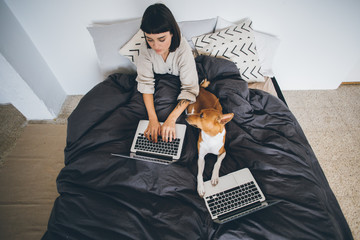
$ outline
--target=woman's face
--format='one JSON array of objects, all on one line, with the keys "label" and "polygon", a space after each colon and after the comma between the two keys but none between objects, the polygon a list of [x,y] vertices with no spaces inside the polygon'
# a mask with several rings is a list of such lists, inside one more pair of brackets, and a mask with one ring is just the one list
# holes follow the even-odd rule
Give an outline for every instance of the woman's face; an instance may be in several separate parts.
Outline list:
[{"label": "woman's face", "polygon": [[156,34],[151,34],[145,33],[146,40],[151,48],[158,54],[164,57],[165,55],[165,57],[168,55],[170,46],[172,41],[172,35],[169,30],[167,32]]}]

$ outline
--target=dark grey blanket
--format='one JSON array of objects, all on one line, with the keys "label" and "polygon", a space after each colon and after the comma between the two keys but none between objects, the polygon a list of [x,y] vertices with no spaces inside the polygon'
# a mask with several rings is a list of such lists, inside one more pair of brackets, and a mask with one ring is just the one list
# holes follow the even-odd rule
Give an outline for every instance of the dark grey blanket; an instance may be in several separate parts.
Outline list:
[{"label": "dark grey blanket", "polygon": [[[293,115],[284,103],[277,98],[259,90],[248,90],[246,82],[241,79],[235,65],[229,61],[207,57],[200,57],[196,59],[200,79],[207,77],[211,84],[208,89],[219,98],[225,112],[232,112],[236,115],[227,126],[226,147],[227,153],[220,170],[220,176],[245,167],[250,169],[268,199],[282,199],[280,203],[237,220],[221,225],[212,222],[203,200],[198,196],[196,188],[197,160],[197,150],[196,146],[198,130],[188,125],[182,158],[176,163],[168,166],[110,156],[110,153],[128,153],[139,120],[147,118],[142,96],[136,89],[135,76],[120,74],[111,75],[85,95],[68,120],[67,145],[65,151],[65,165],[57,179],[57,185],[60,195],[56,200],[43,239],[100,239],[237,239],[352,239],[351,233],[337,201],[301,128]],[[178,77],[167,75],[159,75],[156,80],[155,105],[159,120],[163,122],[176,105],[180,83]],[[203,180],[209,180],[216,157],[208,154]],[[183,115],[178,121],[185,123]]]}]

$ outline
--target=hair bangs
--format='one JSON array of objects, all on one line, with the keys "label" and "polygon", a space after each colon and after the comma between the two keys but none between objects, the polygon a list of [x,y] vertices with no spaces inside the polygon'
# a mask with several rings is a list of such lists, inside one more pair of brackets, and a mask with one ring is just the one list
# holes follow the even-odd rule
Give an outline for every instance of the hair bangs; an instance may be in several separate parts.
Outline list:
[{"label": "hair bangs", "polygon": [[172,32],[172,27],[167,23],[169,22],[165,20],[160,16],[158,15],[151,18],[148,18],[147,21],[143,21],[141,25],[141,30],[146,33],[151,34],[157,34],[169,31]]}]

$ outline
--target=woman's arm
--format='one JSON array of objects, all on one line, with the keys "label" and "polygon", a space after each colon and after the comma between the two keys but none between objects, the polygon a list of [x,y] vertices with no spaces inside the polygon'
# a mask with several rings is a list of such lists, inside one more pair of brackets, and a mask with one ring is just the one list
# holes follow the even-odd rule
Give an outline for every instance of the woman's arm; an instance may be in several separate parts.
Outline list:
[{"label": "woman's arm", "polygon": [[163,140],[166,141],[176,138],[175,125],[177,119],[188,106],[191,102],[195,102],[199,91],[198,76],[195,61],[190,47],[184,37],[182,37],[180,45],[177,51],[179,51],[179,54],[176,60],[176,62],[179,67],[179,74],[181,85],[180,93],[178,97],[178,104],[170,114],[165,122],[161,128],[161,132]]},{"label": "woman's arm", "polygon": [[190,101],[186,99],[180,99],[176,107],[174,109],[170,114],[167,119],[161,127],[161,130],[162,140],[168,142],[166,141],[171,141],[176,138],[176,135],[175,126],[177,118],[180,116],[190,103]]},{"label": "woman's arm", "polygon": [[146,136],[148,140],[152,141],[157,142],[157,138],[159,134],[160,135],[161,126],[159,122],[155,111],[153,94],[143,94],[143,98],[148,115],[149,119],[149,123],[147,128],[144,132],[145,138]]},{"label": "woman's arm", "polygon": [[154,90],[154,79],[153,64],[148,50],[146,45],[143,45],[140,50],[140,54],[138,58],[137,67],[137,76],[136,80],[138,83],[137,87],[138,91],[142,93],[144,102],[148,115],[149,119],[149,123],[144,133],[146,138],[151,141],[157,142],[157,138],[160,133],[161,127],[156,114],[154,104],[154,96],[153,98]]}]

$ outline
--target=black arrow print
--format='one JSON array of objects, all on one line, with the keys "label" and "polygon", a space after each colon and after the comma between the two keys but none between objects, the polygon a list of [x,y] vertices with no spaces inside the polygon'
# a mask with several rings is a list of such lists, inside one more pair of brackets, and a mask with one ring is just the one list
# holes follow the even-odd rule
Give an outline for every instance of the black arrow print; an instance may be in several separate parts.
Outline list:
[{"label": "black arrow print", "polygon": [[249,51],[255,55],[255,51],[254,53],[250,48],[251,48],[253,43],[252,42],[248,48]]},{"label": "black arrow print", "polygon": [[213,34],[211,34],[211,36],[210,34],[208,38],[216,41],[217,39],[213,37],[212,38]]},{"label": "black arrow print", "polygon": [[228,59],[229,59],[231,58],[225,55],[228,49],[227,47],[222,56]]},{"label": "black arrow print", "polygon": [[239,57],[241,56],[235,53],[235,48],[236,50],[237,46],[236,44],[235,46],[231,52],[233,54],[237,56],[238,57]]},{"label": "black arrow print", "polygon": [[245,78],[250,79],[248,78],[250,77],[246,76],[246,72],[249,68],[248,66],[242,74]]},{"label": "black arrow print", "polygon": [[232,30],[235,32],[241,33],[243,32],[237,29],[239,27],[237,26]]},{"label": "black arrow print", "polygon": [[245,53],[243,54],[248,55],[245,51],[243,51],[244,46],[245,48],[245,43],[244,43],[240,50],[240,52]]},{"label": "black arrow print", "polygon": [[235,35],[228,32],[230,29],[227,29],[225,32],[225,34],[232,36],[233,36]]},{"label": "black arrow print", "polygon": [[254,69],[255,71],[256,66],[251,70],[250,74],[256,78],[257,78],[257,76],[253,74]]},{"label": "black arrow print", "polygon": [[244,23],[241,27],[241,29],[246,30],[244,31],[250,32],[248,29],[244,28],[244,27],[246,23]]},{"label": "black arrow print", "polygon": [[128,51],[133,52],[137,52],[138,57],[139,55],[140,50],[138,49],[132,49]]},{"label": "black arrow print", "polygon": [[224,39],[226,38],[220,35],[221,32],[220,31],[217,35],[217,36],[222,38]]},{"label": "black arrow print", "polygon": [[199,39],[198,37],[195,42],[195,47],[198,48],[203,48],[203,47],[197,44]]},{"label": "black arrow print", "polygon": [[211,43],[204,40],[206,36],[207,35],[203,36],[203,38],[201,40],[202,43],[210,44],[208,43]]}]

